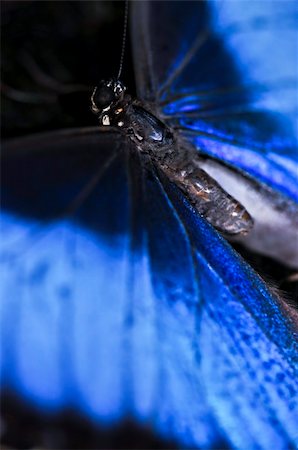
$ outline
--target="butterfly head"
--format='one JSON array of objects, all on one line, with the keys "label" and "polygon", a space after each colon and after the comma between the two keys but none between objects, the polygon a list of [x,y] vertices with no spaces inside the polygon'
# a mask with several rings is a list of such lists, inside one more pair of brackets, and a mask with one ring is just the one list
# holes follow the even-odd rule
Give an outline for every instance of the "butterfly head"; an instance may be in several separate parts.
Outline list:
[{"label": "butterfly head", "polygon": [[98,115],[100,120],[101,124],[107,126],[111,125],[111,118],[118,114],[122,113],[125,95],[126,87],[118,80],[114,79],[110,79],[101,81],[97,87],[96,86],[91,97],[91,106],[92,112]]}]

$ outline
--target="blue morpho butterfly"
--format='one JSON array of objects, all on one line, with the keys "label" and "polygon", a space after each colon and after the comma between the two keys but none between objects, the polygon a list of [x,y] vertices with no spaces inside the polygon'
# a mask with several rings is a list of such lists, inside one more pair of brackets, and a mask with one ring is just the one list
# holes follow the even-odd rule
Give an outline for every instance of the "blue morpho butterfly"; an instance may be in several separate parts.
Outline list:
[{"label": "blue morpho butterfly", "polygon": [[217,448],[223,446],[244,449],[281,449],[293,447],[298,438],[297,385],[297,347],[295,313],[275,295],[208,222],[227,234],[234,234],[246,245],[295,267],[297,263],[295,220],[297,212],[297,163],[295,159],[295,92],[297,2],[246,2],[154,2],[131,3],[132,36],[139,101],[130,100],[119,80],[104,81],[94,92],[91,105],[103,124],[99,129],[82,129],[56,132],[9,143],[3,159],[1,288],[2,392],[10,392],[43,414],[54,415],[72,408],[100,427],[109,429],[128,418],[141,425],[149,426],[156,434],[183,447]]}]

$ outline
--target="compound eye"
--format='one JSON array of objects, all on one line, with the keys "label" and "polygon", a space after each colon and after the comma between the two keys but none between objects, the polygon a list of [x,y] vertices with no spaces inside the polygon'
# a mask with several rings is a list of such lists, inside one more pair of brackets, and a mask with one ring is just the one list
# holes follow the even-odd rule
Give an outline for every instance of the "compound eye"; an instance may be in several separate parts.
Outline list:
[{"label": "compound eye", "polygon": [[96,106],[99,110],[101,110],[111,105],[111,104],[115,99],[115,95],[112,89],[106,86],[102,86],[97,89],[94,93],[93,97],[93,101]]},{"label": "compound eye", "polygon": [[115,94],[119,97],[124,90],[124,87],[123,86],[119,81],[115,86],[114,90]]}]

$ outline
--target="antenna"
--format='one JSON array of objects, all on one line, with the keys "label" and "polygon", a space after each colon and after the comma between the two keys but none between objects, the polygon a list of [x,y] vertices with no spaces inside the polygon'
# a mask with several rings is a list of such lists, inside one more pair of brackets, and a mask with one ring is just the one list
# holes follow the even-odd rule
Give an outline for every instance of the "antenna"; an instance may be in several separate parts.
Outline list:
[{"label": "antenna", "polygon": [[127,30],[128,20],[128,8],[129,0],[125,0],[124,22],[123,26],[122,45],[120,60],[119,69],[117,77],[118,81],[120,77],[122,72],[124,58],[126,43]]}]

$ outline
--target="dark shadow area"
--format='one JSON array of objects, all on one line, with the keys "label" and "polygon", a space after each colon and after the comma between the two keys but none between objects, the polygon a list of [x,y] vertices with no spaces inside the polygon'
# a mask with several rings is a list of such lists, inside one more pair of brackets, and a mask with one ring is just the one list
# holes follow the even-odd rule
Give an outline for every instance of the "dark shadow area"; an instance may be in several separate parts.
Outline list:
[{"label": "dark shadow area", "polygon": [[80,416],[77,412],[69,410],[55,415],[46,415],[33,408],[28,404],[21,402],[13,396],[6,393],[2,395],[1,401],[2,406],[5,411],[1,419],[3,422],[3,429],[2,444],[10,448],[19,449],[29,449],[37,447],[47,449],[174,449],[179,447],[173,442],[168,442],[161,439],[151,430],[149,425],[142,427],[129,418],[113,428],[102,428]]},{"label": "dark shadow area", "polygon": [[298,309],[298,288],[297,271],[289,268],[271,258],[260,255],[249,250],[238,244],[233,243],[232,245],[239,254],[258,272],[268,285],[274,289],[278,289],[283,299],[292,306]]},{"label": "dark shadow area", "polygon": [[[2,138],[20,136],[35,132],[67,127],[97,124],[95,116],[90,112],[90,96],[92,89],[100,79],[117,75],[122,44],[124,1],[45,1],[41,2],[31,1],[3,1],[1,7],[2,43],[1,92]],[[134,90],[133,68],[128,37],[125,58],[125,68],[122,80],[129,85],[130,90]]]}]

